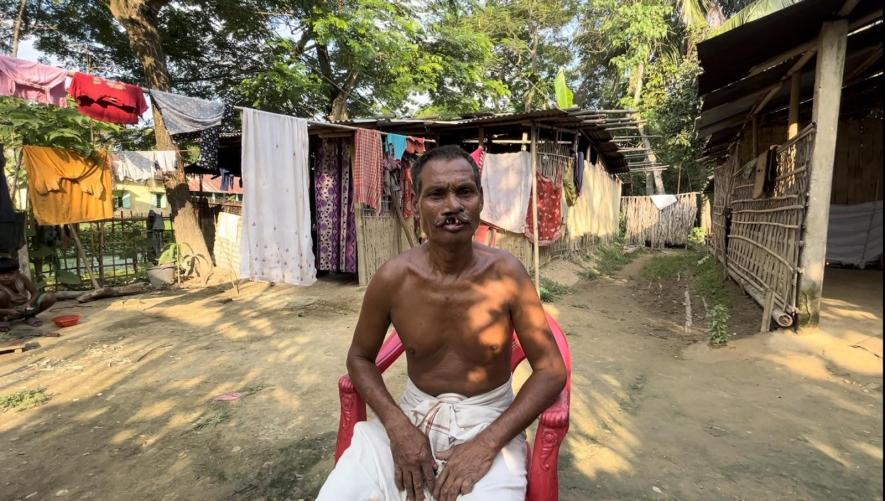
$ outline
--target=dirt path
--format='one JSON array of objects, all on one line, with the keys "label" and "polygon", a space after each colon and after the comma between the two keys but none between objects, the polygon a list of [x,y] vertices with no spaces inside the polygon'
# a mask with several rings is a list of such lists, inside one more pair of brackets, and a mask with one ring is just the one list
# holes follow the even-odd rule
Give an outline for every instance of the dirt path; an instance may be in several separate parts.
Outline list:
[{"label": "dirt path", "polygon": [[[39,338],[40,348],[23,354],[0,356],[0,395],[42,387],[52,400],[32,410],[0,412],[0,499],[206,499],[310,499],[330,468],[338,414],[336,385],[363,292],[354,285],[325,281],[307,289],[248,283],[238,294],[226,285],[198,292],[162,293],[65,309],[85,315],[81,326],[64,330],[60,339]],[[848,367],[796,341],[794,334],[753,335],[732,341],[726,348],[710,350],[682,331],[683,306],[646,308],[662,301],[637,275],[645,256],[615,277],[577,283],[572,292],[549,306],[569,335],[575,361],[572,425],[560,462],[563,499],[882,499],[882,376],[868,364]],[[397,363],[386,378],[395,394],[403,387],[403,365]],[[243,394],[236,402],[214,402],[213,398],[231,390]],[[758,313],[752,323],[747,331],[758,330]]]}]

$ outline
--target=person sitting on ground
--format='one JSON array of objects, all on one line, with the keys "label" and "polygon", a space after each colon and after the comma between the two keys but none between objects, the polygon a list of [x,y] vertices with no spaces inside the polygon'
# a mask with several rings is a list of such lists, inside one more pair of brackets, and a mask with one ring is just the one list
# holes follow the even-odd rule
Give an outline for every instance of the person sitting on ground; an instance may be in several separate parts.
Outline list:
[{"label": "person sitting on ground", "polygon": [[[388,261],[376,272],[367,288],[346,363],[352,382],[379,419],[356,424],[351,442],[319,492],[318,501],[399,500],[524,500],[527,482],[525,429],[554,401],[566,383],[565,366],[532,281],[522,264],[509,253],[473,242],[484,200],[477,166],[462,148],[446,145],[424,154],[413,168],[415,211],[428,240]],[[398,405],[391,396],[374,362],[391,323],[404,345],[409,379]],[[510,363],[514,329],[533,371],[514,399]]]},{"label": "person sitting on ground", "polygon": [[56,300],[55,296],[50,293],[40,294],[30,279],[23,274],[19,272],[19,265],[17,260],[6,257],[0,257],[0,332],[7,332],[10,328],[10,320],[24,320],[29,326],[38,327],[43,323],[36,316],[37,314],[46,310],[54,304]]}]

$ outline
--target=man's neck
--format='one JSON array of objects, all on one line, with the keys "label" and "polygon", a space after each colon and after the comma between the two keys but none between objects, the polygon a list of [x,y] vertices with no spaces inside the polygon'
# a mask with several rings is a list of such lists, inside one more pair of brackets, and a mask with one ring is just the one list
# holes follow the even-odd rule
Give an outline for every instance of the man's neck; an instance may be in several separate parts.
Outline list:
[{"label": "man's neck", "polygon": [[469,241],[455,245],[446,246],[437,244],[430,241],[427,245],[431,267],[444,275],[459,275],[473,264],[473,242]]}]

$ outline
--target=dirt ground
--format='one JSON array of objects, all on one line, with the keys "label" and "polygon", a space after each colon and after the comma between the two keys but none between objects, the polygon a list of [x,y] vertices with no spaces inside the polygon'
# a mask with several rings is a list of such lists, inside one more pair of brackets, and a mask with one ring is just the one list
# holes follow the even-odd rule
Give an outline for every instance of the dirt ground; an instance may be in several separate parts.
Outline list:
[{"label": "dirt ground", "polygon": [[[251,283],[234,290],[229,283],[198,291],[169,291],[80,305],[63,302],[47,316],[71,312],[84,316],[80,325],[62,330],[59,338],[34,338],[40,347],[24,353],[0,355],[0,396],[24,389],[44,388],[51,400],[31,410],[0,412],[0,499],[191,500],[312,499],[331,466],[338,416],[336,379],[344,372],[344,359],[364,289],[340,280],[325,279],[308,288]],[[704,342],[703,306],[694,299],[693,328],[685,330],[684,282],[647,283],[638,272],[653,255],[645,254],[614,276],[572,282],[570,292],[547,306],[568,334],[574,361],[571,428],[560,456],[561,500],[612,499],[882,499],[882,355],[881,302],[865,332],[842,336],[838,326],[812,333],[777,332],[758,334],[761,311],[736,289],[732,291],[734,337],[726,347],[713,349]],[[385,375],[395,395],[403,388],[404,365],[400,361]],[[224,403],[213,398],[236,390],[240,399]],[[522,366],[516,377],[518,385],[529,372]]]}]

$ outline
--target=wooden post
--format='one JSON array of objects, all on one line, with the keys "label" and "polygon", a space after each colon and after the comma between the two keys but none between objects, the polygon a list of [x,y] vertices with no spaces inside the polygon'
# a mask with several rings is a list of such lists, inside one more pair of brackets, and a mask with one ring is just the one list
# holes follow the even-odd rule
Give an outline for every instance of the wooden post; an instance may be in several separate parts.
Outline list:
[{"label": "wooden post", "polygon": [[85,252],[74,225],[70,224],[68,227],[75,242],[78,254],[90,276],[91,281],[94,289],[100,289],[101,287],[96,278],[91,263],[90,259],[86,256]]},{"label": "wooden post", "polygon": [[478,147],[485,149],[484,147],[485,135],[485,131],[483,127],[478,128]]},{"label": "wooden post", "polygon": [[758,118],[756,114],[752,114],[751,139],[751,158],[755,159],[758,154]]},{"label": "wooden post", "polygon": [[532,124],[531,131],[531,170],[532,194],[533,216],[533,258],[534,278],[536,289],[540,296],[540,278],[539,237],[539,224],[538,220],[539,212],[538,208],[537,179],[538,162],[537,149],[538,142],[537,139],[538,130],[536,126]]},{"label": "wooden post", "polygon": [[787,140],[792,139],[798,135],[799,129],[799,111],[801,88],[801,78],[800,71],[797,71],[791,75],[790,99],[789,118]]},{"label": "wooden post", "polygon": [[812,120],[816,126],[809,179],[808,204],[806,211],[800,262],[801,266],[799,309],[799,320],[802,325],[818,325],[825,266],[828,225],[836,144],[847,39],[847,21],[843,19],[823,24],[820,34],[815,75]]}]

